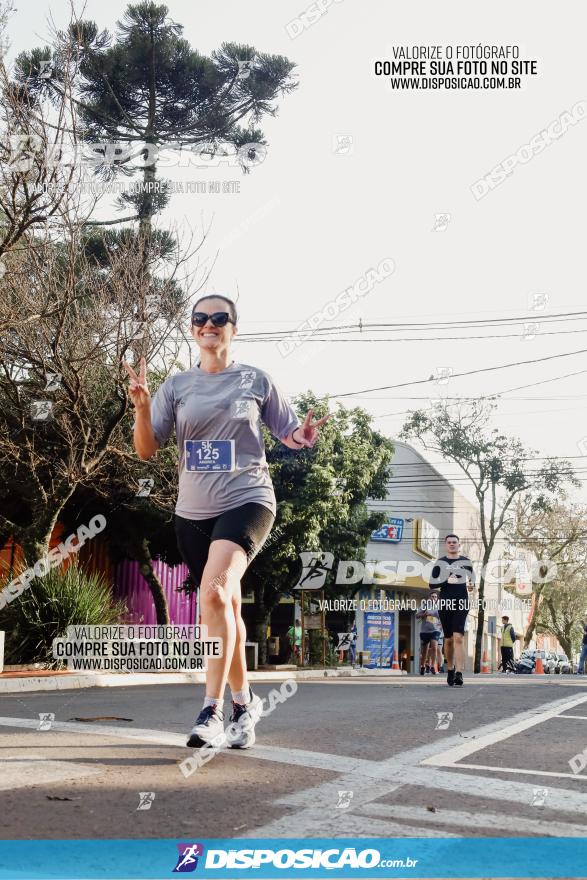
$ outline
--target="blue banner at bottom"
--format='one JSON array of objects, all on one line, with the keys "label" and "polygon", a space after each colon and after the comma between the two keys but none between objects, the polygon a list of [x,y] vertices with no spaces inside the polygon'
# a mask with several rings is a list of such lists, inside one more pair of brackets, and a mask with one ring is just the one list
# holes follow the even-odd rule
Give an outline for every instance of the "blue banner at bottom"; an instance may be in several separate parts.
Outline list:
[{"label": "blue banner at bottom", "polygon": [[234,880],[246,872],[247,878],[355,878],[520,878],[587,878],[587,838],[455,838],[447,839],[409,838],[311,839],[278,839],[118,840],[38,840],[0,841],[0,880],[130,880],[146,880],[177,877],[179,873],[202,879]]}]

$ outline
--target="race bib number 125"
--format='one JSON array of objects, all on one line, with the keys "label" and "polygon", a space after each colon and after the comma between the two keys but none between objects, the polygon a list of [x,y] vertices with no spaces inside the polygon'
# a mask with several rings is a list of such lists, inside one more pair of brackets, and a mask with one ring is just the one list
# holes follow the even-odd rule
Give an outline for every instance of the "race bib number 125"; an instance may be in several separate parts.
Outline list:
[{"label": "race bib number 125", "polygon": [[233,471],[235,467],[235,451],[234,440],[187,440],[185,444],[185,467],[188,472],[226,472]]}]

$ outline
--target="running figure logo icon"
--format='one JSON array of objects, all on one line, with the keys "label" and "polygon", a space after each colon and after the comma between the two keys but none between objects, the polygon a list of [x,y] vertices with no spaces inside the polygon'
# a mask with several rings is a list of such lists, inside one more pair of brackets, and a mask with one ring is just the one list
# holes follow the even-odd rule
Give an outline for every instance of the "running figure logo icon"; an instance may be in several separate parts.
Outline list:
[{"label": "running figure logo icon", "polygon": [[49,392],[58,390],[61,384],[62,374],[49,372],[46,375],[46,385],[44,390]]},{"label": "running figure logo icon", "polygon": [[31,402],[30,407],[31,417],[33,421],[52,421],[52,408],[53,406],[52,401],[37,400]]},{"label": "running figure logo icon", "polygon": [[135,493],[135,497],[148,497],[151,491],[154,486],[154,479],[150,478],[138,478],[139,490]]},{"label": "running figure logo icon", "polygon": [[335,808],[345,809],[349,807],[354,794],[353,791],[339,790],[338,793],[338,801]]},{"label": "running figure logo icon", "polygon": [[55,720],[55,713],[39,713],[39,725],[38,730],[42,731],[51,729],[52,722]]},{"label": "running figure logo icon", "polygon": [[243,80],[249,78],[251,73],[253,62],[253,58],[248,60],[238,60],[239,72],[238,70],[237,79]]},{"label": "running figure logo icon", "polygon": [[153,803],[156,795],[155,792],[139,792],[139,804],[136,809],[138,811],[149,810]]},{"label": "running figure logo icon", "polygon": [[533,796],[531,802],[531,806],[539,807],[544,806],[548,793],[548,788],[535,788],[533,791]]},{"label": "running figure logo icon", "polygon": [[178,860],[173,872],[182,873],[194,872],[197,867],[199,857],[203,855],[204,848],[202,844],[198,843],[181,843],[177,845],[179,853]]},{"label": "running figure logo icon", "polygon": [[435,730],[443,730],[448,729],[453,718],[453,712],[437,712],[437,722]]},{"label": "running figure logo icon", "polygon": [[246,398],[233,401],[232,404],[233,411],[232,412],[232,418],[237,419],[245,419],[249,418],[251,411],[251,399]]},{"label": "running figure logo icon", "polygon": [[436,213],[434,225],[431,231],[444,231],[447,229],[451,219],[451,213]]},{"label": "running figure logo icon", "polygon": [[332,570],[334,562],[334,557],[332,553],[328,552],[311,552],[301,552],[299,555],[303,566],[300,578],[294,589],[321,589],[324,585],[328,571]]},{"label": "running figure logo icon", "polygon": [[256,377],[256,371],[252,370],[243,370],[240,376],[239,385],[240,389],[250,390],[252,387]]}]

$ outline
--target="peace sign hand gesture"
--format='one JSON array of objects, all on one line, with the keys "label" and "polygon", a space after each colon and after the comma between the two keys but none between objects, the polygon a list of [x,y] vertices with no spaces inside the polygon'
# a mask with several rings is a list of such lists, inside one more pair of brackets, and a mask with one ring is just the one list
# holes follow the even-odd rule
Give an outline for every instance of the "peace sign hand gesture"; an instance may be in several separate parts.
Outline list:
[{"label": "peace sign hand gesture", "polygon": [[318,428],[326,422],[331,416],[327,415],[313,422],[313,410],[309,409],[303,423],[292,432],[292,439],[303,447],[312,448],[315,444],[318,438]]},{"label": "peace sign hand gesture", "polygon": [[146,360],[142,356],[139,362],[139,375],[134,370],[126,361],[123,361],[123,365],[127,372],[130,378],[129,387],[129,396],[136,410],[147,409],[150,407],[151,397],[146,380]]}]

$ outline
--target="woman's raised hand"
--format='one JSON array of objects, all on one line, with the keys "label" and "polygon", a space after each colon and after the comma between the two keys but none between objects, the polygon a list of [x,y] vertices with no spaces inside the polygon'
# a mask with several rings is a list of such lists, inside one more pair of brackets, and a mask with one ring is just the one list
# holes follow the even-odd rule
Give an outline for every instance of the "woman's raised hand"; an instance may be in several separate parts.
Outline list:
[{"label": "woman's raised hand", "polygon": [[146,360],[142,356],[139,363],[139,371],[138,375],[132,367],[125,361],[122,362],[130,378],[129,387],[129,396],[136,410],[148,408],[150,405],[151,397],[146,380]]}]

